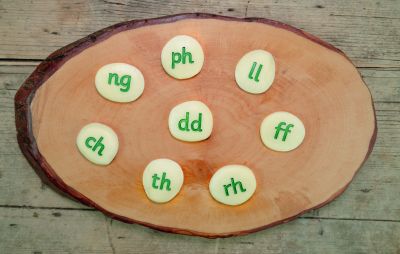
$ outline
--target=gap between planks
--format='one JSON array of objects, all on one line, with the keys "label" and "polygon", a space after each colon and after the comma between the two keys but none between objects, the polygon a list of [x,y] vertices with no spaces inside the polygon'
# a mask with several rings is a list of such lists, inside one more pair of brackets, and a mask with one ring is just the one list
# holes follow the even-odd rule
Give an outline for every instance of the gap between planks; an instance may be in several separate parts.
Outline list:
[{"label": "gap between planks", "polygon": [[[0,66],[12,67],[13,66],[38,66],[40,63],[44,61],[44,59],[28,59],[8,58],[0,58]],[[364,66],[360,65],[355,67],[359,70],[364,69],[382,69],[395,70],[399,70],[400,68],[399,66],[388,66],[384,65],[378,66],[372,66],[368,65]]]},{"label": "gap between planks", "polygon": [[[0,205],[0,208],[11,209],[15,209],[36,210],[45,210],[78,211],[99,212],[99,211],[93,208],[79,208],[57,207],[49,207],[33,206],[29,206],[7,205]],[[330,220],[351,221],[356,221],[377,222],[389,222],[400,223],[400,220],[380,219],[358,218],[350,218],[328,217],[314,216],[306,215],[302,215],[296,218],[297,219],[308,219],[315,220],[313,219],[324,220]]]}]

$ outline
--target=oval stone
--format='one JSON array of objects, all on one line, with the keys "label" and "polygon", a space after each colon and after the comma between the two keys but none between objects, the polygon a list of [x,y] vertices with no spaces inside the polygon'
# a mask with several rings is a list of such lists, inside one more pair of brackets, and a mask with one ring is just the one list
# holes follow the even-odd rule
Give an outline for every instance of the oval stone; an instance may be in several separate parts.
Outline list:
[{"label": "oval stone", "polygon": [[235,78],[237,83],[240,88],[249,93],[254,94],[259,94],[264,92],[268,90],[272,84],[274,80],[275,74],[275,62],[272,54],[264,50],[255,50],[245,54],[238,62],[235,71]]},{"label": "oval stone", "polygon": [[109,100],[115,102],[119,102],[123,103],[130,102],[134,101],[140,97],[143,92],[144,88],[144,78],[140,70],[133,66],[125,63],[112,63],[104,66],[99,69],[96,74],[95,81],[96,88],[100,95]]},{"label": "oval stone", "polygon": [[214,199],[221,203],[228,205],[238,205],[242,204],[248,200],[252,197],[256,189],[256,179],[251,169],[245,166],[241,165],[228,165],[221,168],[215,172],[210,181],[209,185],[209,189],[211,194]]},{"label": "oval stone", "polygon": [[109,127],[103,124],[99,123],[92,123],[83,127],[79,133],[77,137],[76,142],[78,148],[81,154],[87,159],[93,163],[99,165],[109,165],[116,155],[118,151],[119,145],[118,137],[116,133]]},{"label": "oval stone", "polygon": [[204,140],[208,138],[211,134],[213,127],[213,117],[211,112],[209,108],[203,103],[199,101],[187,101],[176,106],[170,111],[169,118],[169,128],[171,135],[178,139],[183,141],[194,142]]},{"label": "oval stone", "polygon": [[263,121],[260,128],[260,133],[262,141],[265,146],[275,151],[285,152],[290,151],[298,147],[303,141],[305,137],[305,128],[302,122],[299,118],[292,114],[288,112],[276,112],[267,116]]},{"label": "oval stone", "polygon": [[163,158],[161,159],[157,159],[150,162],[145,169],[143,173],[143,186],[146,194],[149,199],[154,202],[159,203],[164,203],[169,201],[173,199],[179,192],[183,184],[184,178],[183,172],[179,164],[172,160]]},{"label": "oval stone", "polygon": [[190,36],[186,35],[179,35],[174,37],[166,43],[161,53],[161,62],[164,69],[167,74],[177,79],[187,79],[192,77],[198,74],[202,68],[204,61],[204,54],[202,48],[200,44],[197,40]]}]

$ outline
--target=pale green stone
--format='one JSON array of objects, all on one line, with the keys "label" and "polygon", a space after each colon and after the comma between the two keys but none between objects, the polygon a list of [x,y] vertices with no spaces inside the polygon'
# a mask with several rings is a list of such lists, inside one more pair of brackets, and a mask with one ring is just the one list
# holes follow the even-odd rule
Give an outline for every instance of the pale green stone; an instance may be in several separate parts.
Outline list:
[{"label": "pale green stone", "polygon": [[99,165],[109,165],[116,155],[118,151],[119,144],[117,134],[109,127],[103,124],[99,123],[92,123],[83,127],[79,133],[77,137],[76,142],[78,148],[81,154],[87,159],[93,163]]},{"label": "pale green stone", "polygon": [[190,36],[184,35],[179,35],[174,37],[166,43],[161,53],[161,62],[164,69],[167,74],[177,79],[187,79],[192,77],[196,75],[201,71],[204,61],[204,54],[201,46],[197,40]]},{"label": "pale green stone", "polygon": [[275,62],[272,54],[264,50],[255,50],[245,54],[238,62],[235,71],[235,76],[236,82],[240,88],[249,93],[254,94],[258,94],[263,93],[269,89],[273,82],[275,77]]},{"label": "pale green stone", "polygon": [[263,121],[260,128],[260,133],[262,141],[266,147],[276,151],[281,151],[283,152],[290,151],[298,147],[303,141],[305,137],[305,128],[301,120],[294,115],[288,112],[276,112],[267,116]]},{"label": "pale green stone", "polygon": [[207,139],[211,134],[213,127],[213,117],[211,112],[209,108],[203,103],[199,101],[187,101],[176,106],[170,111],[169,118],[168,122],[171,135],[177,139],[184,141],[192,142],[201,141]]},{"label": "pale green stone", "polygon": [[250,199],[253,195],[255,191],[257,186],[256,179],[251,169],[243,165],[227,165],[217,170],[212,177],[209,184],[209,190],[213,198],[219,202],[228,205],[239,205],[244,203]]},{"label": "pale green stone", "polygon": [[144,88],[144,78],[140,70],[133,66],[125,63],[112,63],[104,66],[99,69],[96,74],[95,81],[96,88],[100,95],[109,100],[115,102],[119,102],[123,103],[130,102],[134,101],[140,97],[143,92]]},{"label": "pale green stone", "polygon": [[163,203],[168,202],[174,198],[179,192],[183,184],[184,178],[183,172],[179,164],[172,160],[168,159],[157,159],[150,162],[145,169],[143,173],[143,186],[146,194],[149,199],[154,202],[159,203]]}]

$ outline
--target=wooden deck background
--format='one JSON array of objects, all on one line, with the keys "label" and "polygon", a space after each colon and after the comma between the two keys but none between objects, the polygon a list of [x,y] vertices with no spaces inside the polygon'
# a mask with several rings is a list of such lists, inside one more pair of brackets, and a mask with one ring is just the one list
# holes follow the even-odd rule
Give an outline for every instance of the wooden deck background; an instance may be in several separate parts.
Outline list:
[{"label": "wooden deck background", "polygon": [[[121,1],[114,0],[94,1],[59,0],[49,1],[0,0],[0,253],[197,253],[400,253],[400,0],[307,0],[302,1],[278,0],[221,1],[217,0]],[[14,118],[13,96],[22,82],[49,53],[65,45],[104,27],[127,20],[161,16],[183,12],[206,12],[241,17],[263,17],[287,23],[318,36],[344,51],[358,67],[374,98],[378,122],[378,137],[373,153],[344,194],[327,206],[304,215],[295,221],[243,237],[214,240],[163,233],[136,225],[130,225],[115,221],[92,209],[60,196],[41,182],[22,155],[17,145]]]}]

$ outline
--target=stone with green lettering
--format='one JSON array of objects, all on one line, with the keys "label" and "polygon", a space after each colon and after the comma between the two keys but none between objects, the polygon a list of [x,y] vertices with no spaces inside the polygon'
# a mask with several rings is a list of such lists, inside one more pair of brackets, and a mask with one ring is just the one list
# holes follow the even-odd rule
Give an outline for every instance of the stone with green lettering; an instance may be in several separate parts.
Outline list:
[{"label": "stone with green lettering", "polygon": [[209,189],[211,194],[213,198],[219,202],[224,204],[233,206],[240,205],[244,203],[252,197],[256,189],[256,179],[251,169],[243,165],[227,165],[217,170],[212,177],[209,184]]},{"label": "stone with green lettering", "polygon": [[249,93],[254,94],[258,94],[263,93],[269,89],[273,82],[275,77],[275,62],[272,54],[264,50],[254,50],[247,53],[238,61],[235,71],[235,77],[237,85],[243,90]]},{"label": "stone with green lettering", "polygon": [[146,167],[143,173],[143,186],[146,194],[148,198],[152,201],[156,203],[164,203],[168,202],[174,198],[179,192],[183,184],[184,178],[183,172],[179,164],[172,160],[163,158],[161,159],[156,159],[150,162]]},{"label": "stone with green lettering", "polygon": [[109,127],[103,124],[99,123],[92,123],[83,127],[80,131],[77,136],[76,142],[78,149],[83,156],[88,160],[93,163],[99,165],[106,165],[110,164],[116,155],[118,151],[119,145],[118,137],[116,133]]},{"label": "stone with green lettering", "polygon": [[301,120],[297,117],[291,113],[287,112],[274,112],[266,117],[263,121],[260,128],[260,133],[262,141],[265,146],[273,150],[283,152],[287,152],[292,150],[298,147],[303,141],[305,137],[305,128]]},{"label": "stone with green lettering", "polygon": [[177,35],[168,41],[163,48],[161,54],[161,63],[166,73],[172,77],[179,79],[187,79],[192,77],[198,74],[202,68],[204,61],[204,54],[201,46],[199,42],[194,38],[190,36],[186,35]]},{"label": "stone with green lettering", "polygon": [[111,101],[125,103],[134,101],[140,97],[143,92],[144,88],[144,78],[142,74],[139,69],[134,66],[128,64],[122,63],[112,63],[104,66],[99,69],[96,74],[95,81],[96,88],[100,95],[107,99]]},{"label": "stone with green lettering", "polygon": [[170,111],[169,118],[168,122],[171,135],[177,139],[184,141],[191,142],[201,141],[207,139],[211,134],[213,127],[213,117],[211,112],[207,105],[202,102],[198,101],[187,101],[176,106]]}]

